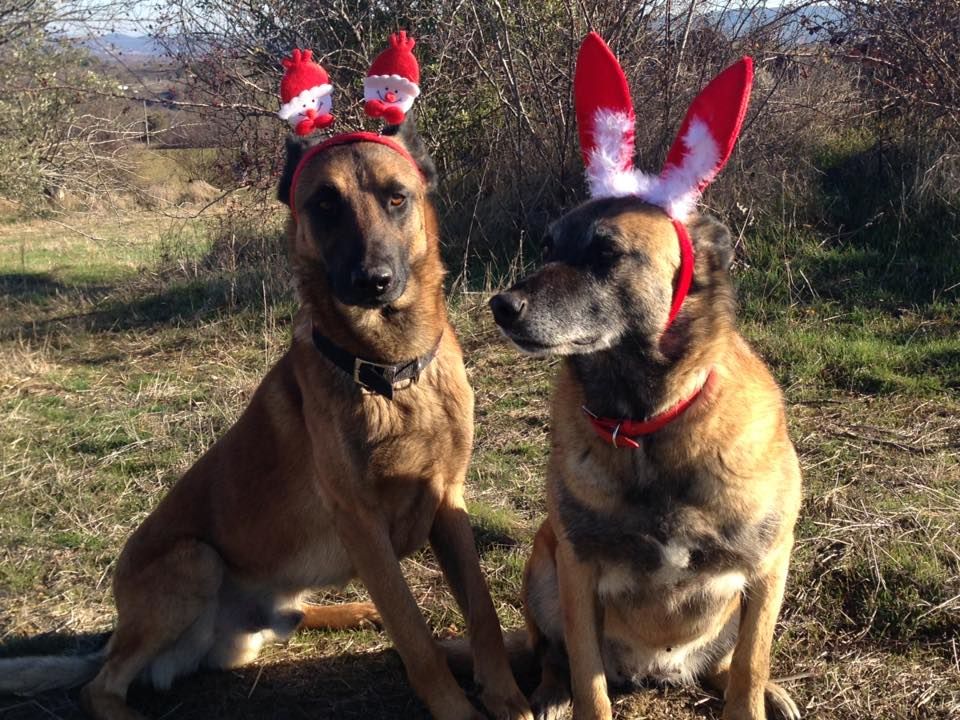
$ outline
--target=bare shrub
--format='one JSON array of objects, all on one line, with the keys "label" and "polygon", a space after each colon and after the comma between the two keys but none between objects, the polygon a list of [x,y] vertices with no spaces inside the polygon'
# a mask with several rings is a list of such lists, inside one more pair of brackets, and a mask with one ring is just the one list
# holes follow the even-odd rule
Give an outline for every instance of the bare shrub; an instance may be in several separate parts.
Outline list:
[{"label": "bare shrub", "polygon": [[914,208],[931,203],[952,206],[955,215],[960,206],[960,81],[956,71],[960,58],[960,2],[948,0],[834,0],[837,17],[824,25],[838,62],[854,68],[856,82],[864,108],[864,114],[875,141],[870,160],[880,175],[886,170],[890,178],[889,189]]},{"label": "bare shrub", "polygon": [[847,58],[860,64],[863,82],[873,91],[879,111],[899,115],[918,115],[928,122],[946,121],[943,126],[956,132],[960,125],[960,78],[956,72],[960,59],[960,3],[950,0],[835,0],[836,9],[842,14],[838,20],[830,24],[831,40],[847,52]]},{"label": "bare shrub", "polygon": [[[878,3],[840,0],[832,4],[786,3],[774,8],[748,0],[712,3],[689,0],[675,3],[553,0],[368,4],[359,0],[219,4],[215,13],[207,0],[174,0],[157,32],[185,73],[190,101],[224,146],[220,171],[237,182],[270,190],[279,168],[283,124],[273,118],[280,72],[279,59],[294,46],[312,47],[336,83],[335,112],[341,127],[361,127],[359,81],[391,31],[405,27],[417,37],[425,91],[418,102],[420,121],[442,176],[439,198],[448,261],[461,280],[478,279],[491,264],[503,272],[527,262],[547,220],[583,197],[584,189],[571,96],[575,54],[584,32],[594,28],[607,39],[627,71],[637,111],[638,167],[658,169],[690,100],[713,75],[741,55],[752,54],[758,69],[753,101],[733,163],[737,171],[725,173],[704,201],[741,233],[750,223],[771,226],[824,226],[831,232],[848,231],[855,216],[838,217],[832,199],[825,204],[824,177],[846,156],[886,152],[878,167],[896,157],[911,159],[895,171],[912,173],[914,185],[954,197],[956,138],[932,129],[954,111],[956,75],[941,70],[950,61],[956,27],[946,1],[884,0]],[[886,106],[918,84],[937,80],[942,90],[913,88],[913,100],[930,110],[921,124],[907,111],[895,123]],[[897,72],[851,49],[853,44],[883,40],[889,57],[905,56]],[[877,170],[873,181],[899,194],[891,172]],[[908,21],[922,4],[922,22],[913,27]],[[885,12],[898,19],[887,26]]]},{"label": "bare shrub", "polygon": [[761,3],[731,3],[724,7],[698,2],[667,4],[646,0],[637,3],[593,2],[366,3],[355,1],[253,4],[230,1],[211,13],[205,0],[178,0],[171,4],[157,34],[187,73],[190,97],[211,127],[219,128],[237,182],[271,186],[280,160],[276,152],[286,128],[272,118],[281,57],[293,46],[312,46],[338,86],[334,109],[342,125],[359,126],[359,80],[390,31],[405,27],[415,34],[425,82],[419,115],[444,181],[439,195],[449,258],[465,278],[471,266],[523,262],[526,238],[538,238],[547,219],[582,196],[583,188],[571,98],[571,83],[576,50],[584,33],[593,27],[606,37],[621,59],[631,82],[638,114],[639,164],[652,170],[658,168],[689,101],[712,75],[743,53],[753,53],[760,69],[757,96],[738,160],[747,180],[726,183],[709,199],[725,210],[748,184],[753,198],[781,197],[806,183],[804,169],[793,163],[787,184],[776,169],[818,130],[812,119],[833,114],[851,88],[842,81],[829,82],[838,92],[821,92],[830,75],[798,40],[804,33],[791,4],[768,12]]},{"label": "bare shrub", "polygon": [[0,0],[0,154],[5,160],[0,166],[0,196],[14,202],[22,211],[34,212],[64,204],[86,205],[109,196],[120,188],[120,170],[124,167],[123,143],[135,133],[118,103],[91,103],[90,98],[109,89],[109,82],[99,73],[89,53],[57,32],[65,24],[73,26],[99,14],[121,7],[96,3],[55,3],[42,0]]},{"label": "bare shrub", "polygon": [[294,307],[293,284],[287,260],[288,251],[284,229],[285,217],[266,204],[250,197],[226,199],[202,219],[192,218],[184,224],[176,223],[161,238],[158,262],[149,279],[152,285],[166,288],[187,287],[196,288],[206,313],[223,309],[265,311],[265,307],[290,309]]}]

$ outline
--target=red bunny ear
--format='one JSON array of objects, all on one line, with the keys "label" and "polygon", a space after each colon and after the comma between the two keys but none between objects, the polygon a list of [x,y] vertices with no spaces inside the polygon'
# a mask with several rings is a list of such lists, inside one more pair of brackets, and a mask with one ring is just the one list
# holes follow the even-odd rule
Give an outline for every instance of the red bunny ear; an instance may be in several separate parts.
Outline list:
[{"label": "red bunny ear", "polygon": [[753,76],[753,65],[751,57],[744,57],[714,78],[695,99],[689,108],[661,172],[654,202],[665,207],[672,217],[683,219],[692,209],[700,194],[726,164],[739,134],[749,101]]},{"label": "red bunny ear", "polygon": [[632,171],[634,150],[634,129],[635,119],[628,85],[620,64],[603,39],[596,32],[590,32],[583,41],[578,54],[574,82],[574,97],[580,144],[592,196],[596,197],[633,194],[637,192],[637,179]]}]

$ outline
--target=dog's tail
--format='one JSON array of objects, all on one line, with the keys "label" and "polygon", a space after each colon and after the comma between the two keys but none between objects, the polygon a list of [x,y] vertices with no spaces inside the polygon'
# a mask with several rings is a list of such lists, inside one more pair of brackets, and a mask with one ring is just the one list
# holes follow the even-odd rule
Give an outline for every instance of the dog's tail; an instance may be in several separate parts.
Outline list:
[{"label": "dog's tail", "polygon": [[[528,633],[524,630],[514,630],[504,633],[504,639],[511,669],[517,679],[535,675],[539,670],[539,666],[534,652],[529,640]],[[473,672],[473,658],[468,639],[462,636],[441,641],[441,646],[446,653],[448,664],[455,676],[466,678],[471,676]]]},{"label": "dog's tail", "polygon": [[98,651],[79,655],[65,655],[35,656],[0,658],[0,695],[6,694],[30,696],[52,690],[72,688],[85,683],[95,677],[104,663],[106,656],[106,646]]}]

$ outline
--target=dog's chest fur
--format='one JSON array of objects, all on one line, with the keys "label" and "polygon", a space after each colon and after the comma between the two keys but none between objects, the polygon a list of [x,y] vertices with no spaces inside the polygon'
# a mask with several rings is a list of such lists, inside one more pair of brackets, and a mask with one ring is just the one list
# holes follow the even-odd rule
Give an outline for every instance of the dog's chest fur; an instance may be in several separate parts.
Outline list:
[{"label": "dog's chest fur", "polygon": [[470,421],[472,395],[467,385],[459,385],[441,357],[419,383],[396,393],[393,400],[370,396],[364,400],[363,411],[354,421],[364,432],[356,433],[352,459],[358,475],[371,491],[388,522],[395,550],[402,557],[416,550],[426,541],[437,506],[448,491],[447,484],[460,482],[469,457],[472,440],[472,425]]},{"label": "dog's chest fur", "polygon": [[653,598],[675,608],[725,601],[740,590],[770,548],[780,527],[777,512],[735,514],[722,479],[708,465],[671,468],[643,450],[617,452],[634,452],[629,470],[612,476],[607,465],[595,461],[586,448],[568,462],[557,488],[557,506],[564,531],[581,560],[599,565],[599,595],[641,605]]}]

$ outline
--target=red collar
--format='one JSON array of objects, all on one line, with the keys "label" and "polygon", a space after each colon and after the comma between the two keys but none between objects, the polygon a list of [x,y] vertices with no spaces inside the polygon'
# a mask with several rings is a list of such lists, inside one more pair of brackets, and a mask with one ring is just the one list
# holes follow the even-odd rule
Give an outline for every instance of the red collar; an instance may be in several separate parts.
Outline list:
[{"label": "red collar", "polygon": [[597,435],[617,448],[639,448],[640,445],[635,438],[655,433],[663,428],[683,414],[698,398],[706,385],[710,382],[713,375],[712,369],[703,383],[692,394],[669,409],[646,420],[640,421],[628,419],[614,419],[598,417],[588,410],[586,406],[582,408]]},{"label": "red collar", "polygon": [[359,131],[335,135],[310,148],[300,160],[293,174],[290,191],[290,207],[294,220],[297,221],[296,204],[296,187],[302,171],[309,161],[325,150],[338,146],[363,142],[371,142],[385,146],[393,150],[410,162],[423,178],[423,171],[406,148],[390,137],[371,132]]}]

